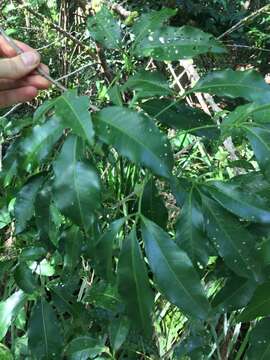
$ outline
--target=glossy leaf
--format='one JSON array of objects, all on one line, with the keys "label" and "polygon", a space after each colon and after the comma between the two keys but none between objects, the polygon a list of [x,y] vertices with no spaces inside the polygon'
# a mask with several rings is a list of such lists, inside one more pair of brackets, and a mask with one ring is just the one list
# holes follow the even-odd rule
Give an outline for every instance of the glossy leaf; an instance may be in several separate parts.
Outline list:
[{"label": "glossy leaf", "polygon": [[228,279],[224,287],[220,289],[214,298],[211,304],[214,307],[213,312],[217,312],[217,308],[223,312],[229,312],[240,309],[246,306],[250,300],[255,290],[258,285],[252,280],[245,279],[234,276]]},{"label": "glossy leaf", "polygon": [[72,340],[68,345],[65,352],[66,352],[67,358],[69,360],[83,360],[94,359],[94,358],[105,350],[105,347],[101,341],[101,340],[87,336],[81,336]]},{"label": "glossy leaf", "polygon": [[225,69],[227,70],[215,71],[200,79],[192,89],[192,92],[198,92],[209,93],[221,96],[232,98],[236,98],[241,97],[251,102],[257,102],[255,103],[265,104],[270,102],[270,87],[259,73],[253,70],[241,71],[236,71],[229,69]]},{"label": "glossy leaf", "polygon": [[255,246],[253,238],[249,232],[229,213],[220,206],[219,204],[208,198],[203,197],[204,212],[206,220],[206,228],[209,238],[212,242],[220,256],[223,258],[228,267],[234,271],[238,275],[242,277],[254,279],[258,281],[262,280],[261,265],[257,254],[255,250]]},{"label": "glossy leaf", "polygon": [[20,260],[23,261],[27,261],[40,260],[46,256],[47,252],[43,247],[35,246],[30,246],[32,247],[28,247],[24,248],[20,254]]},{"label": "glossy leaf", "polygon": [[96,171],[89,161],[85,160],[79,160],[79,139],[75,136],[69,136],[66,140],[63,146],[60,154],[53,165],[55,176],[54,185],[54,200],[57,207],[63,214],[71,219],[77,224],[83,226],[84,229],[88,229],[91,224],[92,225],[94,212],[100,205],[100,182]]},{"label": "glossy leaf", "polygon": [[97,272],[101,277],[108,281],[112,281],[113,277],[113,263],[112,259],[113,255],[113,247],[115,239],[117,235],[126,220],[122,218],[117,220],[110,224],[109,228],[102,234],[95,244],[94,249],[94,255],[95,263],[94,265]]},{"label": "glossy leaf", "polygon": [[110,339],[110,343],[112,347],[115,352],[119,350],[126,339],[128,335],[130,328],[130,324],[131,326],[129,319],[121,315],[118,319],[114,319],[111,323],[109,329]]},{"label": "glossy leaf", "polygon": [[64,243],[64,251],[65,249],[64,258],[64,266],[63,270],[68,272],[72,272],[78,264],[80,261],[80,256],[82,252],[83,238],[82,234],[77,226],[73,225],[69,230],[65,232],[64,237],[63,235],[62,240]]},{"label": "glossy leaf", "polygon": [[28,167],[30,165],[33,167],[39,166],[41,163],[48,155],[51,151],[54,145],[60,137],[62,135],[63,127],[58,118],[57,117],[53,117],[45,123],[41,125],[36,125],[28,136],[26,136],[20,144],[20,155],[22,158],[24,167]]},{"label": "glossy leaf", "polygon": [[146,184],[144,189],[142,198],[141,207],[141,211],[144,216],[153,221],[162,227],[166,229],[168,218],[168,212],[165,206],[164,201],[158,191],[153,178]]},{"label": "glossy leaf", "polygon": [[63,126],[71,128],[73,133],[88,141],[91,146],[94,140],[94,132],[92,124],[91,116],[88,110],[89,106],[89,100],[87,96],[78,96],[76,90],[70,90],[63,93],[55,102],[55,108],[56,114],[61,120]]},{"label": "glossy leaf", "polygon": [[142,230],[146,253],[147,257],[149,261],[149,265],[154,275],[155,282],[160,290],[168,299],[172,303],[176,305],[187,315],[200,319],[206,319],[209,311],[209,304],[205,295],[199,278],[193,266],[191,261],[185,252],[181,250],[173,240],[169,236],[169,235],[153,222],[143,217],[143,225]]},{"label": "glossy leaf", "polygon": [[101,10],[96,13],[94,17],[89,17],[87,22],[87,26],[90,34],[94,39],[96,41],[100,43],[105,47],[111,49],[119,48],[120,44],[121,36],[121,29],[117,21],[107,7],[102,6]]},{"label": "glossy leaf", "polygon": [[44,299],[38,300],[38,301],[33,309],[29,322],[28,332],[29,340],[28,342],[30,350],[33,356],[39,359],[59,359],[62,349],[63,344],[63,340],[57,318],[55,313],[53,309],[49,303]]},{"label": "glossy leaf", "polygon": [[132,90],[136,90],[136,98],[145,98],[155,96],[163,96],[168,95],[172,93],[171,89],[169,88],[169,84],[167,80],[163,74],[157,71],[153,72],[142,70],[138,72],[133,76],[128,79],[123,88],[123,90],[129,89]]},{"label": "glossy leaf", "polygon": [[120,295],[121,295],[126,306],[128,315],[132,319],[132,323],[147,336],[150,336],[152,332],[151,317],[154,301],[153,295],[149,283],[146,266],[144,260],[136,235],[135,230],[133,230],[125,241],[123,245],[118,264],[118,286]]},{"label": "glossy leaf", "polygon": [[165,61],[178,61],[176,60],[191,58],[197,55],[210,52],[215,53],[222,53],[226,52],[225,48],[218,41],[214,39],[212,35],[206,33],[196,28],[189,26],[184,26],[180,28],[172,27],[165,27],[154,31],[150,31],[147,37],[143,38],[135,49],[135,54],[139,57],[151,57],[156,60]]},{"label": "glossy leaf", "polygon": [[34,213],[34,207],[35,199],[37,195],[39,189],[44,179],[41,175],[31,177],[28,181],[21,189],[16,198],[16,201],[14,211],[16,222],[16,234],[20,233],[25,230],[27,223],[32,217]]},{"label": "glossy leaf", "polygon": [[[176,9],[164,8],[159,11],[151,11],[144,14],[136,21],[132,28],[132,31],[135,35],[135,41],[133,46],[136,48],[137,45],[139,48],[141,40],[148,36],[150,32],[158,29],[173,16],[176,15]],[[137,49],[138,52],[140,50],[138,49]]]},{"label": "glossy leaf", "polygon": [[248,138],[250,142],[256,158],[259,164],[260,168],[267,178],[268,179],[270,179],[270,130],[257,127],[245,127],[246,133]]},{"label": "glossy leaf", "polygon": [[209,186],[206,187],[207,190],[215,200],[219,202],[219,204],[228,210],[241,218],[254,222],[266,223],[270,224],[270,211],[269,207],[270,203],[264,198],[245,189],[230,183],[215,181],[217,182],[211,182]]},{"label": "glossy leaf", "polygon": [[15,319],[19,312],[22,307],[23,307],[26,300],[26,295],[22,292],[24,291],[19,290],[11,295],[10,297],[5,300],[0,302],[0,340],[2,340],[5,336],[13,320]]},{"label": "glossy leaf", "polygon": [[238,321],[244,322],[253,320],[260,316],[266,316],[270,315],[270,281],[258,286],[251,300],[248,305],[244,310],[238,317]]},{"label": "glossy leaf", "polygon": [[92,285],[88,290],[85,297],[85,301],[95,306],[95,307],[107,310],[114,312],[118,311],[117,310],[122,304],[121,300],[116,287],[110,284],[106,283],[102,281]]},{"label": "glossy leaf", "polygon": [[186,104],[177,102],[167,99],[152,99],[147,101],[140,104],[140,107],[149,115],[167,126],[177,130],[189,130],[195,128],[210,125],[211,127],[204,129],[198,130],[191,132],[195,135],[200,136],[204,136],[209,138],[213,138],[219,136],[219,131],[217,127],[213,127],[214,122],[209,115],[202,111],[198,109],[189,107]]},{"label": "glossy leaf", "polygon": [[34,293],[37,289],[38,285],[37,281],[32,272],[26,264],[27,263],[20,263],[16,268],[14,272],[14,278],[17,285],[25,292],[30,294]]},{"label": "glossy leaf", "polygon": [[173,158],[168,140],[161,133],[151,120],[141,114],[129,109],[118,107],[108,107],[101,111],[96,115],[95,126],[97,134],[103,142],[115,147],[121,155],[125,156],[130,160],[148,167],[156,174],[165,177],[169,177],[173,166]]},{"label": "glossy leaf", "polygon": [[180,248],[186,252],[189,256],[195,265],[198,261],[201,264],[206,265],[208,261],[210,253],[209,252],[209,240],[205,231],[204,219],[202,210],[199,206],[194,196],[193,190],[188,195],[188,196],[181,211],[180,217],[177,223],[176,241]]},{"label": "glossy leaf", "polygon": [[269,335],[270,319],[266,318],[259,321],[256,325],[252,330],[250,334],[249,343],[249,347],[246,354],[246,358],[249,360],[255,359],[258,360],[268,360],[270,357],[270,348]]}]

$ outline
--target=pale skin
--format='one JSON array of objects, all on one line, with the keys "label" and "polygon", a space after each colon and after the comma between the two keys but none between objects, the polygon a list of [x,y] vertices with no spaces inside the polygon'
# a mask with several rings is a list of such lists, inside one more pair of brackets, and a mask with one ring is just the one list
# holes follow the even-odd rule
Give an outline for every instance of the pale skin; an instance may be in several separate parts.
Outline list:
[{"label": "pale skin", "polygon": [[49,74],[48,66],[40,63],[40,56],[38,52],[22,42],[16,41],[16,44],[25,52],[17,57],[15,50],[11,48],[9,44],[4,39],[0,37],[0,108],[3,108],[17,104],[30,101],[38,95],[39,90],[43,90],[49,88],[50,82],[43,77],[35,73],[35,69],[39,66]]}]

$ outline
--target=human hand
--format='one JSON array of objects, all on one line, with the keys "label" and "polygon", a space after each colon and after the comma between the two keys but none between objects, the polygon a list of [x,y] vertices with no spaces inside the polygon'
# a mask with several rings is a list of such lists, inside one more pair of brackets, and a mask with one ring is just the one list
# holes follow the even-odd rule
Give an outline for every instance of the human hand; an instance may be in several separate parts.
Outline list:
[{"label": "human hand", "polygon": [[0,108],[6,107],[17,103],[30,101],[37,96],[39,90],[46,89],[50,86],[50,82],[40,75],[35,74],[34,70],[39,66],[46,72],[49,72],[47,65],[40,64],[40,55],[34,50],[27,45],[18,41],[15,43],[25,52],[18,56],[17,57],[15,50],[11,48],[9,44],[0,36],[0,56],[4,59],[0,59]]}]

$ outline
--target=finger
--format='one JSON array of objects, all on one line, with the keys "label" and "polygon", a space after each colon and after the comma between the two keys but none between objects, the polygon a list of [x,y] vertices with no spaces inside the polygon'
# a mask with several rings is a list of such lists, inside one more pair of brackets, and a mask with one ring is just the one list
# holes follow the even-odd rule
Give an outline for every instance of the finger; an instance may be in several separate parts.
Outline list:
[{"label": "finger", "polygon": [[[9,57],[13,57],[17,55],[16,51],[12,48],[10,44],[2,37],[0,35],[0,53],[2,56]],[[19,41],[15,40],[14,41],[23,52],[27,52],[32,51],[34,50],[29,46]]]},{"label": "finger", "polygon": [[10,79],[14,80],[23,78],[30,73],[36,68],[37,68],[40,62],[40,57],[38,53],[34,51],[26,52],[18,56],[12,58],[4,59],[0,60],[0,78]]},{"label": "finger", "polygon": [[26,79],[18,80],[0,79],[0,90],[9,90],[27,86],[32,86],[38,89],[39,90],[44,90],[49,88],[51,84],[50,82],[43,77],[38,75],[30,75],[25,78]]},{"label": "finger", "polygon": [[38,92],[38,91],[35,87],[27,86],[28,87],[23,87],[18,89],[5,91],[1,91],[0,94],[0,108],[2,108],[13,105],[17,103],[25,102],[30,101],[37,96]]}]

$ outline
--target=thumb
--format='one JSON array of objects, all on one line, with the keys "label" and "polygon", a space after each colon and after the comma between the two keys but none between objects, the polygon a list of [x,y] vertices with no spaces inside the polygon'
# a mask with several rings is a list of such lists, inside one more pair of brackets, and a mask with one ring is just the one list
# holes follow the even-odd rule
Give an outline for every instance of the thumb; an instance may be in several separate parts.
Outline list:
[{"label": "thumb", "polygon": [[15,57],[0,60],[0,78],[16,80],[24,77],[28,74],[32,72],[36,68],[37,68],[40,63],[40,55],[35,51],[28,51],[30,52],[25,52]]}]

